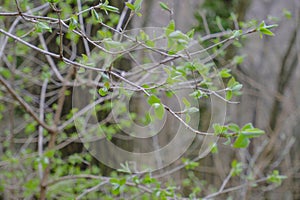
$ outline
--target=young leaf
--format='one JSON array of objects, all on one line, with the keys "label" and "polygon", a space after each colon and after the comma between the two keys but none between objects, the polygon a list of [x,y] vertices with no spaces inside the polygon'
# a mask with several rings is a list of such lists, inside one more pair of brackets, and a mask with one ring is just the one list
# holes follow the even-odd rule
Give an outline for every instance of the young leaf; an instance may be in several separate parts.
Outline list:
[{"label": "young leaf", "polygon": [[219,73],[219,75],[223,78],[227,78],[231,77],[230,71],[232,70],[229,69],[222,69]]},{"label": "young leaf", "polygon": [[83,54],[81,54],[83,59],[83,62],[86,63],[87,63],[89,59],[87,55]]},{"label": "young leaf", "polygon": [[171,35],[169,34],[175,31],[175,24],[174,20],[171,20],[167,27],[166,28],[165,32],[166,36],[167,36]]},{"label": "young leaf", "polygon": [[76,16],[72,16],[74,17],[71,17],[69,26],[69,30],[72,31],[78,26],[78,22],[77,21]]},{"label": "young leaf", "polygon": [[241,31],[243,30],[234,30],[232,33],[232,38],[237,38],[241,36],[243,32]]},{"label": "young leaf", "polygon": [[235,56],[233,59],[233,63],[236,64],[242,64],[244,60],[245,56]]},{"label": "young leaf", "polygon": [[165,3],[161,2],[159,3],[161,8],[165,10],[170,11],[170,9]]},{"label": "young leaf", "polygon": [[169,36],[170,38],[180,40],[180,39],[184,41],[188,41],[189,39],[189,37],[188,36],[184,34],[180,31],[176,30],[178,31],[175,31],[169,34]]},{"label": "young leaf", "polygon": [[151,95],[148,99],[148,104],[151,105],[152,105],[156,103],[160,104],[161,102],[161,100],[156,96],[155,95]]},{"label": "young leaf", "polygon": [[292,15],[290,11],[285,8],[284,7],[283,11],[282,11],[284,15],[287,19],[291,19],[292,17]]},{"label": "young leaf", "polygon": [[105,87],[101,88],[98,90],[98,92],[100,95],[100,96],[104,97],[103,96],[107,95],[108,91],[109,90]]},{"label": "young leaf", "polygon": [[232,99],[232,95],[233,95],[231,90],[228,90],[226,93],[226,98],[225,96],[226,100],[231,100]]},{"label": "young leaf", "polygon": [[218,124],[214,124],[213,126],[214,132],[215,134],[219,134],[222,133],[222,126]]},{"label": "young leaf", "polygon": [[189,114],[186,114],[186,118],[185,122],[188,123],[190,122],[191,118]]},{"label": "young leaf", "polygon": [[228,129],[234,132],[236,132],[236,133],[240,131],[240,129],[238,125],[232,123],[228,125]]},{"label": "young leaf", "polygon": [[251,128],[253,129],[248,129],[241,131],[241,135],[242,134],[248,137],[249,138],[258,137],[266,133],[262,130],[257,128]]},{"label": "young leaf", "polygon": [[237,160],[233,160],[231,164],[232,170],[232,176],[235,176],[240,175],[243,170],[243,164],[241,162],[237,162]]},{"label": "young leaf", "polygon": [[244,86],[241,84],[237,84],[230,89],[233,91],[238,91]]},{"label": "young leaf", "polygon": [[120,10],[116,7],[105,4],[102,4],[100,7],[100,9],[104,10],[106,13],[107,14],[108,14],[107,11],[118,13],[119,11]]},{"label": "young leaf", "polygon": [[161,120],[162,118],[163,120],[164,114],[164,110],[165,112],[164,107],[161,103],[155,103],[153,104],[154,108],[154,112],[156,117]]},{"label": "young leaf", "polygon": [[101,17],[100,19],[99,15],[95,9],[92,9],[91,11],[93,19],[97,22],[102,22]]},{"label": "young leaf", "polygon": [[51,33],[52,31],[51,27],[47,24],[42,22],[37,22],[35,26],[36,31],[40,33],[44,31],[45,30]]},{"label": "young leaf", "polygon": [[11,77],[11,73],[10,70],[9,70],[5,68],[1,67],[0,70],[0,74],[6,78],[7,79],[9,79]]},{"label": "young leaf", "polygon": [[254,128],[252,124],[253,123],[248,123],[244,125],[241,130],[244,131],[248,129],[253,129]]},{"label": "young leaf", "polygon": [[136,12],[140,11],[142,2],[144,0],[136,0],[133,5],[134,5],[134,11]]},{"label": "young leaf", "polygon": [[248,147],[248,146],[250,142],[250,141],[247,136],[246,136],[242,134],[240,134],[235,141],[233,145],[234,148],[244,148]]},{"label": "young leaf", "polygon": [[61,0],[47,0],[47,2],[54,4],[52,3],[57,3]]},{"label": "young leaf", "polygon": [[287,178],[287,176],[280,175],[278,170],[273,170],[272,174],[267,177],[267,181],[271,183],[281,184],[282,180]]},{"label": "young leaf", "polygon": [[194,36],[195,29],[193,29],[188,32],[186,34],[189,38],[193,38]]},{"label": "young leaf", "polygon": [[125,4],[130,10],[134,11],[135,9],[134,5],[128,2],[125,3]]},{"label": "young leaf", "polygon": [[232,77],[227,84],[228,89],[229,88],[233,87],[236,83],[235,79],[236,78]]},{"label": "young leaf", "polygon": [[274,33],[271,31],[263,27],[262,27],[258,29],[260,30],[259,31],[263,34],[271,36],[274,36]]}]

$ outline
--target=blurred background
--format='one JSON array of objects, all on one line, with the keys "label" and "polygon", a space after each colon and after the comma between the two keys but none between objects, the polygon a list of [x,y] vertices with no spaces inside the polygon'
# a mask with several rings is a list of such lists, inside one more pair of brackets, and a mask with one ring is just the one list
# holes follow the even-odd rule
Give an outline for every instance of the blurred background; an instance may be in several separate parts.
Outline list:
[{"label": "blurred background", "polygon": [[[185,33],[191,29],[195,29],[195,38],[203,41],[202,46],[206,47],[219,42],[218,33],[225,34],[228,30],[241,29],[246,30],[250,27],[254,27],[263,20],[268,24],[279,24],[273,30],[275,37],[261,37],[255,33],[234,42],[224,50],[221,45],[209,51],[217,68],[229,67],[237,80],[243,84],[242,95],[233,99],[240,104],[227,104],[227,112],[226,123],[235,123],[241,126],[250,122],[255,126],[266,131],[265,135],[252,140],[248,149],[236,149],[224,144],[225,140],[219,140],[217,149],[199,161],[199,166],[195,166],[191,171],[183,169],[172,170],[183,162],[179,161],[157,173],[159,180],[166,183],[171,179],[178,185],[178,189],[183,196],[189,196],[192,192],[199,193],[203,196],[216,192],[226,178],[231,169],[233,160],[237,160],[243,164],[243,170],[242,177],[232,177],[226,187],[244,186],[249,180],[258,180],[268,175],[274,170],[279,170],[280,174],[287,176],[279,187],[275,184],[259,183],[259,187],[243,187],[225,192],[214,199],[300,199],[300,49],[300,0],[161,0],[170,8],[170,12],[162,9],[158,0],[144,0],[141,9],[142,16],[136,16],[130,21],[127,29],[146,27],[166,27],[173,18],[178,29]],[[16,196],[28,188],[36,192],[39,187],[38,170],[32,166],[35,161],[26,161],[27,156],[33,158],[37,156],[37,123],[33,123],[29,116],[20,108],[10,95],[6,95],[7,90],[1,89],[1,111],[3,115],[0,124],[0,136],[1,141],[0,153],[5,155],[0,162],[0,198]],[[8,68],[20,71],[24,79],[16,81],[12,77],[9,81],[22,91],[26,100],[27,94],[33,108],[37,112],[39,108],[39,97],[43,82],[41,77],[54,75],[44,55],[33,53],[27,48],[23,49],[10,40],[3,50],[0,42],[0,52],[5,52],[0,64]],[[72,167],[74,174],[81,173],[81,169],[89,168],[86,163],[82,164],[82,156],[76,154],[85,153],[85,158],[102,169],[95,169],[95,174],[106,176],[115,171],[93,160],[73,134],[72,126],[65,132],[59,135],[58,148],[60,152],[53,164],[52,175],[58,177],[71,174],[69,167],[62,166],[64,162],[79,166],[78,170]],[[58,80],[54,78],[49,85],[45,112],[50,113],[49,119],[56,109],[52,106],[57,102],[59,90],[62,86]],[[84,41],[70,37],[66,34],[65,46],[67,55],[74,58],[85,52]],[[58,32],[33,35],[28,41],[37,44],[44,38],[48,45],[49,51],[58,52],[58,47],[56,39]],[[201,118],[199,129],[205,131],[209,124],[210,115],[209,102],[201,104]],[[72,99],[69,91],[62,109],[62,119],[67,121],[72,108]],[[0,0],[0,9],[16,12],[15,4],[10,1]],[[199,141],[195,141],[186,156],[196,158],[200,145]],[[19,35],[28,36],[25,30],[33,29],[22,22],[18,22]],[[59,72],[72,78],[72,74],[62,63],[56,62]],[[10,18],[2,17],[0,27],[8,28],[15,22]],[[122,10],[124,6],[125,0],[110,0],[111,4]],[[96,24],[87,23],[87,33],[95,37],[97,28],[92,27]],[[117,26],[119,17],[114,12],[111,16],[110,26]],[[16,160],[9,160],[15,152],[25,159]],[[85,1],[84,6],[96,5],[99,1]],[[130,143],[126,144],[119,142],[120,146],[131,149]],[[22,183],[35,178],[28,187]],[[77,2],[73,1],[69,5],[71,10]],[[108,111],[104,110],[99,116],[106,116]],[[40,1],[30,1],[30,3],[40,5]],[[107,131],[116,132],[113,128],[109,127]],[[8,154],[6,150],[11,148],[13,153]],[[61,185],[54,189],[59,192]],[[65,158],[73,156],[69,161]],[[9,135],[10,130],[15,136]],[[47,14],[51,11],[44,9]],[[127,66],[120,61],[120,65]],[[81,193],[72,189],[74,193]],[[36,66],[42,66],[38,70]],[[74,45],[75,40],[79,42]],[[129,17],[128,13],[125,18]]]},{"label": "blurred background", "polygon": [[[300,66],[299,62],[300,54],[300,1],[294,0],[246,0],[242,1],[236,0],[192,0],[188,1],[170,0],[164,2],[172,9],[174,13],[171,17],[175,20],[177,28],[185,32],[194,27],[198,37],[241,27],[242,22],[264,21],[268,24],[275,23],[279,25],[274,31],[275,36],[259,38],[259,34],[254,34],[241,41],[241,45],[234,45],[228,48],[227,54],[213,59],[219,68],[228,64],[230,60],[242,57],[244,62],[232,67],[232,71],[243,85],[243,95],[237,99],[241,103],[236,105],[228,104],[227,122],[234,122],[240,125],[250,122],[254,125],[266,131],[266,135],[255,140],[250,144],[250,148],[241,150],[234,150],[224,145],[220,141],[219,153],[211,155],[200,161],[200,166],[196,169],[198,176],[215,185],[221,184],[229,170],[232,159],[242,160],[251,176],[256,178],[263,177],[267,171],[277,169],[288,177],[278,189],[270,188],[236,191],[233,199],[300,199],[300,100]],[[132,27],[155,26],[165,26],[170,20],[170,14],[161,11],[158,1],[149,0],[144,2],[143,9],[143,16],[135,19],[131,24]],[[233,12],[239,23],[235,24],[232,19]],[[236,185],[233,180],[231,184]]]}]

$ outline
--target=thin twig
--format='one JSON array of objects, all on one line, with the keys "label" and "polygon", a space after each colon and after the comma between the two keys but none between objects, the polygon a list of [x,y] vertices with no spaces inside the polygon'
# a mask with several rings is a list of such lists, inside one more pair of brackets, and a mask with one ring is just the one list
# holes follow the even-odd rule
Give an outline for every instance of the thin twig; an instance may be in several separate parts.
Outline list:
[{"label": "thin twig", "polygon": [[220,195],[226,193],[241,189],[248,186],[252,184],[255,184],[267,181],[268,178],[264,178],[251,182],[247,182],[243,184],[233,187],[220,191],[219,191],[215,193],[213,193],[202,198],[204,200],[212,199],[212,198]]},{"label": "thin twig", "polygon": [[45,122],[39,119],[39,118],[29,105],[25,102],[9,84],[2,76],[1,74],[0,77],[0,83],[5,87],[15,100],[17,100],[21,106],[25,109],[28,114],[32,116],[34,120],[38,122],[38,124],[39,124],[48,131],[51,132],[55,132],[56,130],[56,128],[48,126]]},{"label": "thin twig", "polygon": [[102,182],[101,182],[93,187],[89,188],[85,190],[84,191],[84,192],[80,194],[80,195],[75,198],[77,200],[81,199],[83,197],[87,194],[96,190],[102,186],[110,182],[108,181],[110,180],[106,180]]},{"label": "thin twig", "polygon": [[[40,100],[40,109],[39,118],[42,122],[44,120],[44,116],[45,102],[45,96],[48,83],[48,79],[46,78],[44,81],[41,91]],[[43,144],[44,140],[43,133],[43,127],[41,126],[39,126],[38,133],[38,153],[40,158],[42,158],[43,154]],[[42,180],[43,174],[43,169],[41,161],[38,166],[39,176],[40,176],[40,180]]]}]

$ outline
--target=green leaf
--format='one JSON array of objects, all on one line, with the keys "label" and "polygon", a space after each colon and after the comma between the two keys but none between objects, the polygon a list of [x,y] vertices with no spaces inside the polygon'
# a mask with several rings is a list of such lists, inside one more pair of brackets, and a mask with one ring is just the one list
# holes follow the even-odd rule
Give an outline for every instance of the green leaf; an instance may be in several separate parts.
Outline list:
[{"label": "green leaf", "polygon": [[259,27],[259,32],[260,32],[265,35],[274,36],[274,33],[271,31],[263,27],[261,27],[260,29]]},{"label": "green leaf", "polygon": [[0,67],[0,74],[6,78],[7,79],[9,79],[11,77],[11,73],[10,70],[2,67]]},{"label": "green leaf", "polygon": [[278,27],[278,24],[274,24],[272,25],[267,25],[263,28],[270,29],[276,27]]},{"label": "green leaf", "polygon": [[102,72],[101,75],[102,80],[105,81],[109,81],[109,79],[110,79],[108,75]]},{"label": "green leaf", "polygon": [[191,106],[191,105],[189,101],[184,97],[182,99],[183,102],[187,109],[188,108]]},{"label": "green leaf", "polygon": [[193,29],[188,32],[186,34],[190,39],[194,37],[194,35],[195,29]]},{"label": "green leaf", "polygon": [[152,105],[156,103],[160,104],[161,102],[161,100],[156,96],[154,95],[152,95],[148,97],[148,104],[152,106]]},{"label": "green leaf", "polygon": [[86,63],[87,63],[89,59],[87,55],[85,54],[81,54],[82,56],[83,62]]},{"label": "green leaf", "polygon": [[244,60],[245,56],[235,56],[233,59],[233,63],[236,64],[242,64]]},{"label": "green leaf", "polygon": [[212,143],[211,152],[212,153],[214,154],[218,153],[218,147],[216,143],[214,143],[213,145]]},{"label": "green leaf", "polygon": [[167,36],[171,35],[169,34],[175,31],[175,21],[173,20],[172,19],[166,28],[165,32],[166,36]]},{"label": "green leaf", "polygon": [[182,161],[185,166],[185,169],[189,170],[192,169],[193,171],[194,168],[199,166],[199,162],[191,161],[190,159],[186,158],[182,158]]},{"label": "green leaf", "polygon": [[244,148],[248,147],[248,146],[250,142],[250,141],[247,136],[246,136],[242,134],[240,134],[235,141],[233,145],[234,148]]},{"label": "green leaf", "polygon": [[279,184],[281,184],[282,180],[287,178],[287,176],[280,175],[278,170],[273,170],[272,174],[267,177],[267,182]]},{"label": "green leaf", "polygon": [[244,125],[241,130],[244,131],[248,129],[253,129],[254,128],[252,124],[253,123],[248,123]]},{"label": "green leaf", "polygon": [[121,48],[122,44],[121,42],[112,40],[111,38],[106,38],[101,41],[106,45],[107,48]]},{"label": "green leaf", "polygon": [[216,134],[220,134],[222,131],[222,126],[218,124],[214,124],[213,127],[215,135]]},{"label": "green leaf", "polygon": [[37,125],[35,121],[31,123],[28,123],[25,128],[25,131],[23,131],[27,134],[32,134],[35,130],[36,132],[36,125]]},{"label": "green leaf", "polygon": [[232,172],[232,176],[235,176],[240,175],[243,170],[243,164],[241,162],[237,162],[237,160],[233,160],[231,163]]},{"label": "green leaf", "polygon": [[186,114],[186,118],[185,122],[188,123],[190,122],[191,118],[189,114]]},{"label": "green leaf", "polygon": [[135,0],[134,5],[133,3],[134,7],[134,11],[137,12],[141,9],[141,5],[143,0]]},{"label": "green leaf", "polygon": [[40,182],[39,179],[35,178],[37,179],[33,178],[35,179],[31,179],[24,183],[25,192],[24,193],[25,197],[29,198],[32,193],[34,193]]},{"label": "green leaf", "polygon": [[235,86],[237,82],[236,82],[234,77],[232,77],[227,84],[227,87],[230,88],[234,86],[234,84]]},{"label": "green leaf", "polygon": [[100,7],[100,9],[104,10],[106,13],[107,14],[108,14],[107,11],[118,13],[119,11],[120,10],[116,7],[104,4],[103,3]]},{"label": "green leaf", "polygon": [[264,21],[263,21],[259,24],[259,28],[267,26],[266,25]]},{"label": "green leaf", "polygon": [[228,90],[226,93],[226,98],[225,96],[226,100],[231,100],[232,99],[232,95],[233,95],[231,90]]},{"label": "green leaf", "polygon": [[251,128],[253,129],[248,129],[241,131],[241,135],[242,134],[248,137],[249,138],[258,137],[266,133],[262,130],[257,128]]},{"label": "green leaf", "polygon": [[270,29],[277,26],[276,24],[272,25],[266,25],[264,21],[262,21],[259,26],[256,30],[260,33],[260,37],[262,37],[262,35],[266,35],[273,36],[274,34],[273,32],[268,29]]},{"label": "green leaf", "polygon": [[[117,169],[117,171],[125,173],[127,173],[131,174],[132,173],[128,163],[126,160],[125,164],[121,163],[120,162],[121,168],[122,169]],[[122,185],[122,183],[119,184]],[[126,183],[126,180],[125,181]]]},{"label": "green leaf", "polygon": [[119,185],[120,183],[119,179],[115,178],[111,178],[110,181],[111,184],[115,185]]},{"label": "green leaf", "polygon": [[241,84],[237,84],[230,89],[233,91],[238,91],[244,86]]},{"label": "green leaf", "polygon": [[52,150],[48,150],[44,152],[44,157],[52,158],[54,156],[55,152],[55,150],[51,149]]},{"label": "green leaf", "polygon": [[125,4],[130,10],[134,11],[135,9],[134,5],[128,2],[125,3]]},{"label": "green leaf", "polygon": [[132,179],[135,184],[140,184],[141,182],[139,178],[140,177],[134,176]]},{"label": "green leaf", "polygon": [[161,120],[162,118],[163,120],[165,110],[163,105],[160,103],[155,103],[153,104],[154,108],[154,112],[156,117]]},{"label": "green leaf", "polygon": [[292,17],[292,15],[290,11],[285,8],[284,7],[283,11],[282,11],[284,15],[287,19],[291,19]]},{"label": "green leaf", "polygon": [[232,33],[232,37],[235,38],[237,38],[241,36],[243,32],[241,31],[243,30],[234,30]]},{"label": "green leaf", "polygon": [[174,31],[171,33],[169,35],[170,38],[184,41],[188,41],[189,39],[189,37],[188,36],[184,34],[180,31],[176,30],[178,31]]},{"label": "green leaf", "polygon": [[174,93],[173,91],[165,91],[166,96],[170,98],[173,97]]},{"label": "green leaf", "polygon": [[78,25],[77,18],[76,16],[72,16],[70,19],[69,30],[71,31],[75,29]]},{"label": "green leaf", "polygon": [[237,91],[241,89],[243,85],[236,81],[234,77],[232,77],[227,84],[227,88],[234,92],[235,91]]},{"label": "green leaf", "polygon": [[103,96],[102,97],[107,95],[108,93],[108,89],[105,87],[101,88],[98,90],[98,93],[101,95],[99,96]]},{"label": "green leaf", "polygon": [[165,10],[170,11],[170,9],[165,3],[161,2],[159,2],[161,8]]},{"label": "green leaf", "polygon": [[223,78],[227,78],[231,77],[230,71],[232,70],[229,69],[222,69],[219,73],[219,75]]},{"label": "green leaf", "polygon": [[192,93],[188,95],[191,96],[195,98],[196,99],[198,99],[202,97],[207,97],[207,94],[203,92],[201,90],[197,90]]},{"label": "green leaf", "polygon": [[40,33],[44,31],[45,30],[51,33],[52,31],[51,27],[47,24],[42,22],[37,22],[35,26],[36,31]]},{"label": "green leaf", "polygon": [[126,184],[126,178],[124,178],[120,179],[120,183],[119,181],[120,185],[121,186]]},{"label": "green leaf", "polygon": [[100,19],[99,15],[95,9],[91,9],[91,13],[93,18],[96,22],[102,22],[101,17]]},{"label": "green leaf", "polygon": [[47,2],[54,4],[52,3],[57,3],[61,0],[47,0]]},{"label": "green leaf", "polygon": [[228,129],[236,133],[240,131],[240,129],[238,125],[232,123],[228,125]]},{"label": "green leaf", "polygon": [[108,90],[110,87],[110,83],[109,82],[105,82],[104,84],[104,88],[105,86]]},{"label": "green leaf", "polygon": [[152,118],[149,112],[146,112],[144,118],[142,119],[142,123],[145,125],[147,125],[151,123],[152,122]]}]

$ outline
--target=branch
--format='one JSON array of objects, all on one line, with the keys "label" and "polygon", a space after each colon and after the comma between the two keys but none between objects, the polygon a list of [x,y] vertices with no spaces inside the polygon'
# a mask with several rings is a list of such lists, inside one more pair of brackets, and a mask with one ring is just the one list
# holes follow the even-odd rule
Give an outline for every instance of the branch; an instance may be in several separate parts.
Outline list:
[{"label": "branch", "polygon": [[12,96],[15,100],[17,100],[22,107],[29,113],[36,122],[44,128],[51,133],[56,132],[56,128],[55,127],[51,127],[46,124],[43,120],[40,120],[40,119],[32,109],[17,93],[9,84],[2,76],[1,74],[0,76],[0,82],[7,90]]},{"label": "branch", "polygon": [[78,200],[85,196],[87,194],[96,190],[100,187],[110,182],[108,181],[110,180],[106,180],[103,182],[101,182],[95,186],[91,187],[93,188],[89,188],[85,190],[84,191],[84,192],[80,194],[80,195],[76,197],[76,200]]},{"label": "branch", "polygon": [[[48,79],[45,79],[42,88],[40,98],[40,109],[39,118],[40,120],[44,120],[44,115],[45,103],[45,99],[46,91],[48,83]],[[41,158],[43,154],[43,143],[44,139],[43,134],[43,127],[41,126],[39,126],[38,133],[38,153]],[[42,165],[43,164],[39,163],[38,168],[40,178],[41,180],[43,176],[43,172]]]},{"label": "branch", "polygon": [[212,198],[222,194],[230,192],[241,189],[248,186],[252,184],[256,184],[258,183],[267,181],[268,178],[264,178],[257,180],[253,182],[247,182],[241,185],[240,185],[233,187],[220,191],[217,192],[204,197],[203,196],[203,200],[205,200],[212,199]]}]

